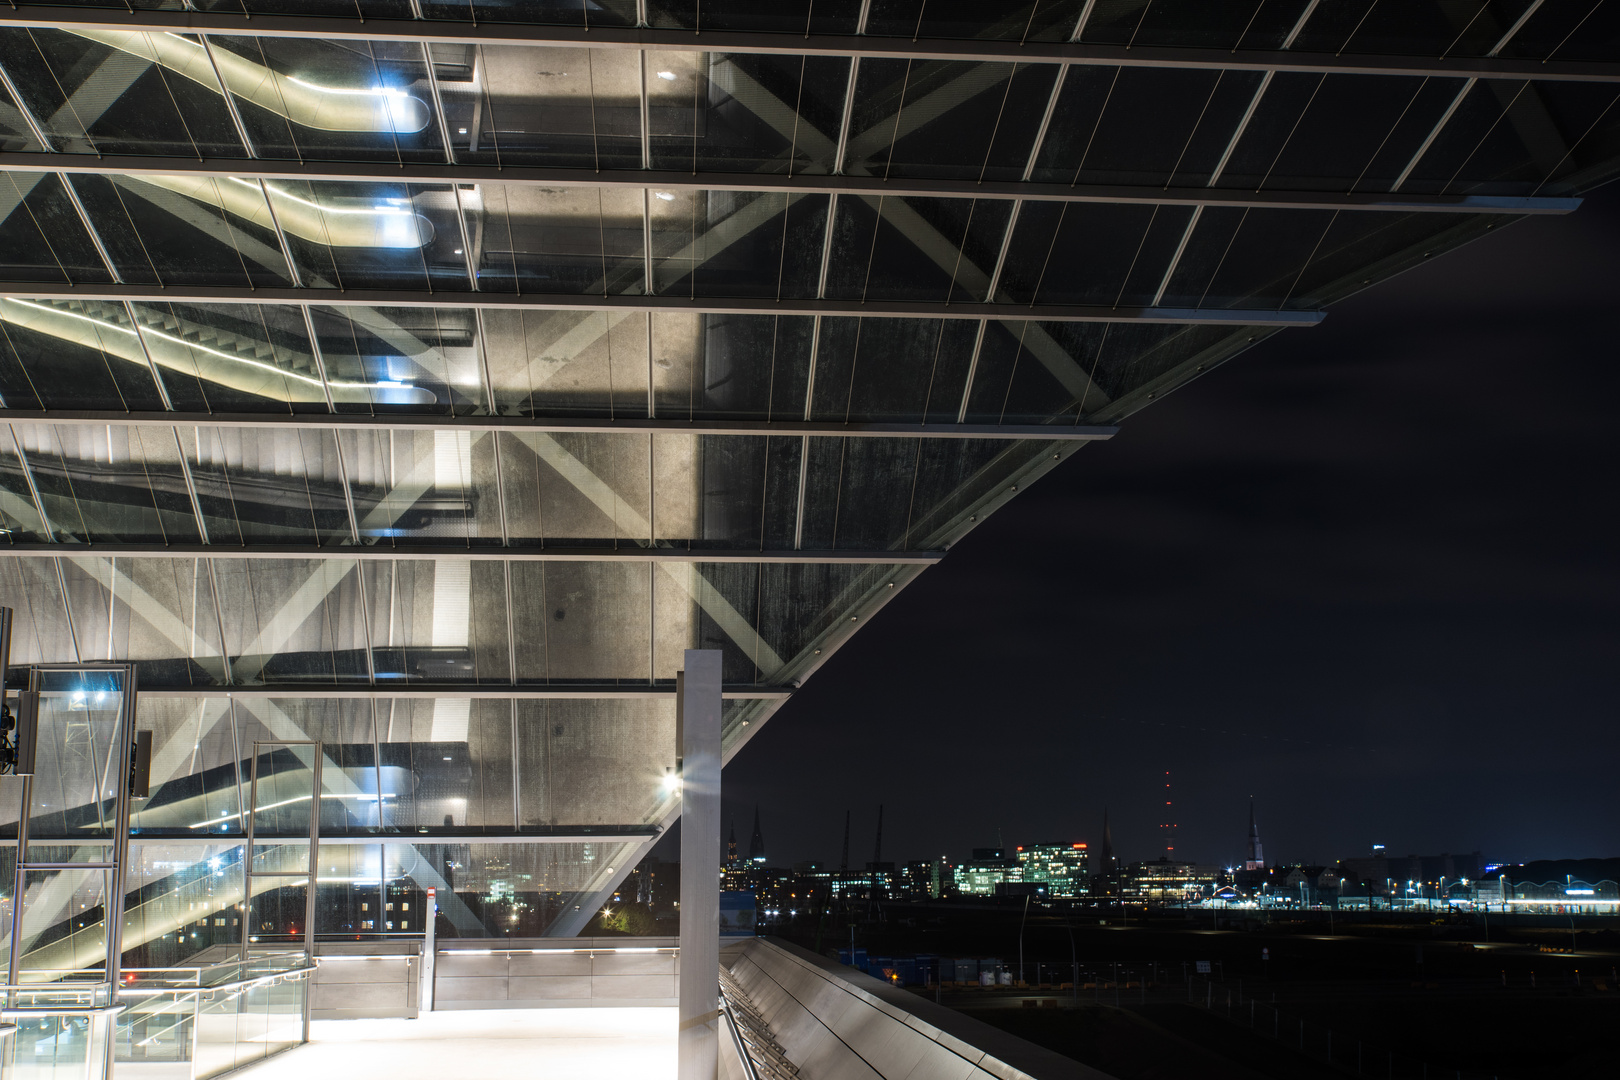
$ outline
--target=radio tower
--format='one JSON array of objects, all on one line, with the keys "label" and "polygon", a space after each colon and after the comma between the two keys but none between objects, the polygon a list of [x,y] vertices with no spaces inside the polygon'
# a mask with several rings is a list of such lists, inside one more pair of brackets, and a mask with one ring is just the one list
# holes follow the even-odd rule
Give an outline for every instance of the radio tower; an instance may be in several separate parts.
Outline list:
[{"label": "radio tower", "polygon": [[1168,769],[1164,774],[1164,792],[1165,818],[1164,822],[1160,827],[1164,842],[1165,858],[1173,861],[1174,856],[1176,833],[1176,826],[1173,820],[1173,806],[1170,777]]}]

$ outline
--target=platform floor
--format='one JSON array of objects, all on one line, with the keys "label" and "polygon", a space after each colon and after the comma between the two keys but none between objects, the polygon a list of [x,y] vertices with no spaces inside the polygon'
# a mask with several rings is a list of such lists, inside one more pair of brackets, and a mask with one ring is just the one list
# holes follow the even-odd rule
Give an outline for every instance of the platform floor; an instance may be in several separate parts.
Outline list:
[{"label": "platform floor", "polygon": [[672,1080],[676,1075],[676,1008],[627,1008],[463,1011],[429,1013],[416,1020],[333,1020],[312,1022],[310,1043],[233,1074],[248,1080],[311,1080],[330,1077],[345,1080],[444,1080],[451,1077],[531,1077],[576,1080]]}]

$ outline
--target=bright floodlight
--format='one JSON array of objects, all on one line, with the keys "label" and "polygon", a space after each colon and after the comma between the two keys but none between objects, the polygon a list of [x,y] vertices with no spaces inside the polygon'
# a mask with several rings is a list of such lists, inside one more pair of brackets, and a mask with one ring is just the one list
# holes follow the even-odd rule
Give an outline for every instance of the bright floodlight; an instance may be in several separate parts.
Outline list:
[{"label": "bright floodlight", "polygon": [[675,73],[670,71],[660,71],[656,74],[658,78],[665,81],[675,81],[677,77]]},{"label": "bright floodlight", "polygon": [[666,772],[662,780],[663,786],[667,791],[673,792],[679,789],[680,783],[680,779],[672,767],[666,767]]}]

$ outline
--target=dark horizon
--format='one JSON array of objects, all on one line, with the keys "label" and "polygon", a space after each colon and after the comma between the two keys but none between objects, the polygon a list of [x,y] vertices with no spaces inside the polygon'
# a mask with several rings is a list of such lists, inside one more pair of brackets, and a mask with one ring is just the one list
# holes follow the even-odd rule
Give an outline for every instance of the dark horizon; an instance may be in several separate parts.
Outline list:
[{"label": "dark horizon", "polygon": [[1612,556],[1617,501],[1603,465],[1616,457],[1608,404],[1619,388],[1608,314],[1620,271],[1620,190],[1611,184],[1571,216],[1527,219],[1337,305],[1322,326],[1274,337],[1127,421],[1115,441],[1090,447],[991,517],[842,649],[755,737],[726,770],[726,817],[749,822],[757,801],[772,864],[837,860],[846,809],[853,810],[851,865],[871,857],[878,803],[885,804],[884,857],[899,862],[1005,843],[1099,841],[1105,804],[1121,860],[1162,855],[1158,777],[1172,771],[1179,858],[1226,865],[1242,857],[1251,794],[1269,861],[1327,863],[1385,844],[1391,854],[1482,851],[1491,861],[1610,856],[1620,816],[1609,781],[1620,737],[1605,723],[1620,682],[1613,612],[1620,581]]}]

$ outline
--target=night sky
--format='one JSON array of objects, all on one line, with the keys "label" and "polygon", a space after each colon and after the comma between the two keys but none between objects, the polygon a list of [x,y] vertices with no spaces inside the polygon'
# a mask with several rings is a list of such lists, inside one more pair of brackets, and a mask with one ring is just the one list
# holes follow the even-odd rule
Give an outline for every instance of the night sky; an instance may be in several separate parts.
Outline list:
[{"label": "night sky", "polygon": [[837,862],[846,808],[853,809],[852,864],[871,859],[878,804],[885,804],[883,858],[966,857],[975,845],[1100,840],[1106,804],[1118,855],[1131,860],[1162,855],[1163,772],[1172,772],[1178,856],[1216,863],[1241,859],[1251,793],[1269,860],[1334,861],[1384,842],[1392,854],[1480,851],[1493,860],[1620,855],[1617,597],[1617,443],[1620,190],[1608,189],[1571,216],[1525,220],[1337,305],[1319,327],[1283,332],[1128,420],[1114,441],[1085,448],[995,515],[894,601],[774,717],[725,771],[726,807],[745,846],[757,800],[771,863]]}]

